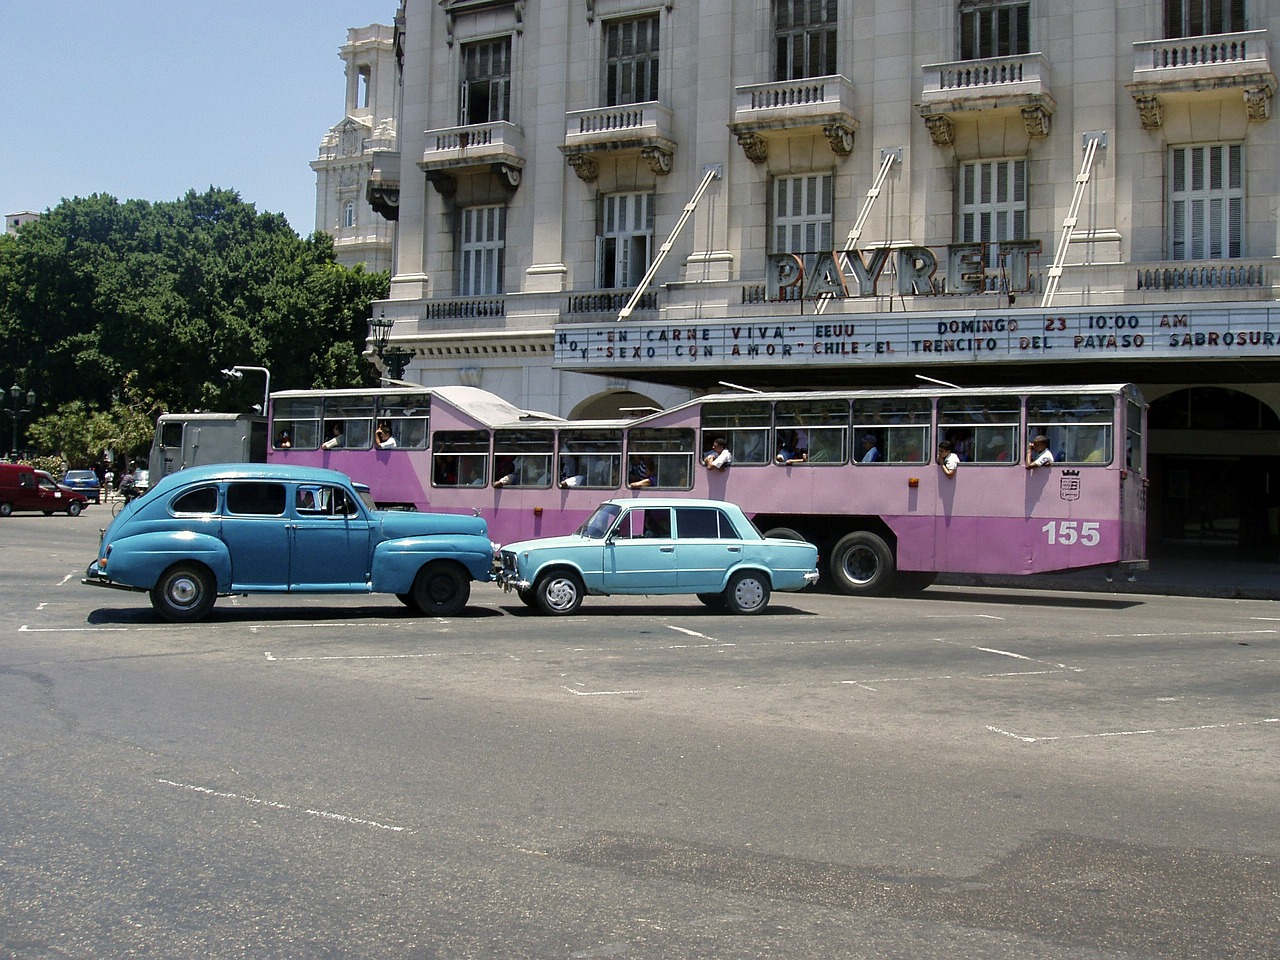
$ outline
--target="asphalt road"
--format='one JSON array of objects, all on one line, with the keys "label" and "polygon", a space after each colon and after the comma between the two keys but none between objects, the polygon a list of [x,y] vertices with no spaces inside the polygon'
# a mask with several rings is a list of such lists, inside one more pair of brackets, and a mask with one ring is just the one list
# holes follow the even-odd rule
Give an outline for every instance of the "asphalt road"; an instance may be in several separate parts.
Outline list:
[{"label": "asphalt road", "polygon": [[1280,953],[1280,608],[1270,602],[933,587],[914,600],[779,594],[762,618],[716,616],[693,600],[589,598],[574,618],[543,619],[491,585],[477,586],[467,615],[451,620],[416,619],[393,598],[220,598],[208,623],[175,627],[156,620],[145,597],[80,585],[106,511],[92,507],[82,518],[11,517],[0,528],[0,958],[323,958],[1269,958]]}]

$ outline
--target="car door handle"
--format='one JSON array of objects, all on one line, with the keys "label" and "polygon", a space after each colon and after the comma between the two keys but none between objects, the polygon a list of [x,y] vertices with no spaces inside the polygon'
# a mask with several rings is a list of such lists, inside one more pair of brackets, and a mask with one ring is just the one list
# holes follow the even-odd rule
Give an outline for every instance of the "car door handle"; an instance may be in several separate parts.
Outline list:
[{"label": "car door handle", "polygon": [[731,546],[727,548],[729,552],[741,552],[741,547],[737,546]]},{"label": "car door handle", "polygon": [[660,552],[674,552],[674,545],[668,546],[660,547]]}]

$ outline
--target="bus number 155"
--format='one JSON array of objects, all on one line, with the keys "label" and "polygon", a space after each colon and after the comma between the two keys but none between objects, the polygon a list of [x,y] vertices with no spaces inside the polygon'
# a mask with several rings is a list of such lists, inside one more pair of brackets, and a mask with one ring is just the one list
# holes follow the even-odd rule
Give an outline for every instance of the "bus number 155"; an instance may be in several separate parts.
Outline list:
[{"label": "bus number 155", "polygon": [[1096,546],[1100,541],[1100,522],[1086,521],[1050,521],[1042,527],[1042,532],[1046,533],[1048,545],[1073,545],[1077,543],[1086,547]]}]

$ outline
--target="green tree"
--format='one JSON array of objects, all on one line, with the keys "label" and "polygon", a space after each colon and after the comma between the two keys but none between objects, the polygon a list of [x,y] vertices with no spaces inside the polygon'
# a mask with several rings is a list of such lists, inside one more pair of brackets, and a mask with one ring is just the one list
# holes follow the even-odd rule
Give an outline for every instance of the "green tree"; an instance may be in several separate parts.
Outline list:
[{"label": "green tree", "polygon": [[[0,383],[19,382],[38,393],[42,409],[59,411],[27,432],[32,441],[70,451],[100,440],[94,414],[124,415],[125,384],[163,410],[246,409],[261,396],[260,385],[224,380],[219,369],[238,364],[270,368],[273,389],[368,385],[377,381],[374,368],[362,356],[371,301],[387,295],[389,277],[335,264],[331,237],[320,233],[301,239],[279,214],[259,213],[232,191],[212,188],[171,202],[119,201],[105,194],[66,200],[11,236],[0,237]],[[106,433],[129,434],[121,420]]]}]

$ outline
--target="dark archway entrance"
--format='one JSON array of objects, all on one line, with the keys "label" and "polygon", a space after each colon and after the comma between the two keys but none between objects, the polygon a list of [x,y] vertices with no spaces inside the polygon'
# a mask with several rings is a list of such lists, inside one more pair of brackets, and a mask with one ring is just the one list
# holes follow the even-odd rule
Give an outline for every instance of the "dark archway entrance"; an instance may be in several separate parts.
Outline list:
[{"label": "dark archway entrance", "polygon": [[1175,392],[1152,402],[1149,414],[1149,491],[1148,542],[1151,555],[1212,546],[1235,547],[1240,558],[1277,559],[1280,542],[1280,418],[1269,406],[1242,392],[1220,387],[1194,387]]}]

